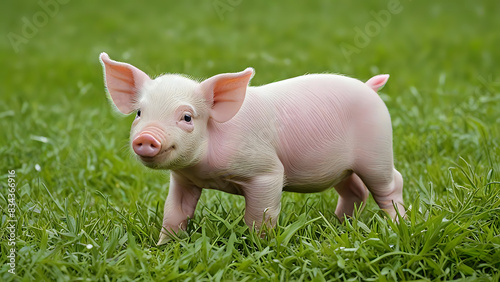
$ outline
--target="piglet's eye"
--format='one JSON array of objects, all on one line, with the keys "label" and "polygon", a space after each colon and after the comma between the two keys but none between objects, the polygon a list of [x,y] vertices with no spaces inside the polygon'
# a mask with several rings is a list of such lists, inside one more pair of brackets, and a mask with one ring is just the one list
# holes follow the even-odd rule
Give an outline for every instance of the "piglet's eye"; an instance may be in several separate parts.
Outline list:
[{"label": "piglet's eye", "polygon": [[191,122],[192,120],[192,119],[191,115],[187,114],[186,113],[183,117],[183,120],[187,122]]},{"label": "piglet's eye", "polygon": [[140,108],[137,112],[137,113],[136,117],[140,117],[141,115],[141,111]]}]

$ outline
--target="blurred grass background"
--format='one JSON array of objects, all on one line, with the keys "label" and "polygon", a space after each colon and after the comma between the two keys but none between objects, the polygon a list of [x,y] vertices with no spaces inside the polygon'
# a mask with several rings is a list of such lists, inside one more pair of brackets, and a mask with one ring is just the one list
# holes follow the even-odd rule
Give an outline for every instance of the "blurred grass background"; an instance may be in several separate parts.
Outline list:
[{"label": "blurred grass background", "polygon": [[[194,1],[150,1],[141,3],[129,1],[6,1],[0,3],[0,63],[0,170],[2,190],[6,190],[7,169],[15,169],[18,176],[19,234],[18,266],[21,277],[71,278],[76,273],[104,279],[88,260],[86,266],[55,272],[55,267],[69,260],[62,251],[67,244],[88,240],[77,227],[68,227],[68,219],[82,219],[82,230],[101,240],[117,226],[124,226],[122,245],[130,244],[128,234],[137,237],[140,250],[152,247],[157,239],[163,204],[168,190],[166,173],[147,170],[134,160],[128,147],[128,132],[133,116],[123,118],[112,110],[105,95],[99,53],[105,51],[114,59],[131,63],[152,76],[168,73],[184,73],[196,78],[205,78],[221,72],[235,72],[251,65],[257,71],[251,85],[258,85],[308,73],[324,72],[339,73],[365,80],[376,74],[389,73],[391,78],[381,93],[393,118],[395,161],[405,180],[405,200],[409,205],[419,198],[429,206],[453,197],[451,192],[457,179],[467,180],[460,168],[470,169],[481,181],[499,181],[500,69],[500,32],[500,5],[498,1],[345,1],[232,1],[226,0]],[[337,197],[334,191],[313,195],[283,194],[283,218],[288,218],[294,211],[311,205],[333,221],[333,204]],[[229,222],[235,220],[243,208],[243,198],[205,190],[195,220],[202,227],[208,209],[229,214]],[[389,7],[398,7],[398,13],[391,13],[386,23],[381,23],[374,14],[389,11]],[[48,241],[52,256],[44,260],[33,255],[45,249],[43,237]],[[105,225],[101,216],[109,214],[108,204],[120,211],[120,216],[113,212]],[[366,36],[366,44],[357,44],[360,29]],[[74,235],[69,239],[57,233],[61,228]],[[2,264],[3,277],[9,280],[6,265]],[[365,211],[361,218],[366,220],[373,214]],[[372,199],[367,209],[377,211]],[[448,273],[431,277],[456,277]],[[356,51],[347,57],[345,48]],[[5,239],[2,243],[2,261],[4,257]],[[3,214],[2,227],[7,223]],[[117,254],[109,251],[108,258]]]}]

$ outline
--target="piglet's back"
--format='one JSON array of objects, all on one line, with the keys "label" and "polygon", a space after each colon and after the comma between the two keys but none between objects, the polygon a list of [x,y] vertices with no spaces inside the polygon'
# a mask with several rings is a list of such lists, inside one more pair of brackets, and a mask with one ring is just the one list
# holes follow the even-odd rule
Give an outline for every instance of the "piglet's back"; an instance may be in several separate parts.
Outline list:
[{"label": "piglet's back", "polygon": [[[386,119],[379,120],[381,115],[388,115],[386,107],[376,92],[359,80],[339,75],[323,74],[312,74],[251,88],[249,94],[259,96],[258,103],[271,109],[273,117],[267,122],[276,126],[276,151],[285,168],[285,173],[290,184],[312,183],[321,182],[328,186],[353,166],[356,147],[361,146],[358,139],[360,126],[364,128],[366,122],[374,122],[373,126],[385,126]],[[251,103],[255,99],[247,99]]]}]

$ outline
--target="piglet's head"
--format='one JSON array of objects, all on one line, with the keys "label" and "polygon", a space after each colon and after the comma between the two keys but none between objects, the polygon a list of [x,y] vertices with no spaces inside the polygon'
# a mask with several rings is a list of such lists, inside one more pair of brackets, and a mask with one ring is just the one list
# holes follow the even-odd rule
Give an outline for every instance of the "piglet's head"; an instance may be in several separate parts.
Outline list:
[{"label": "piglet's head", "polygon": [[103,66],[106,87],[112,102],[122,114],[137,113],[131,129],[131,147],[143,164],[151,168],[166,169],[177,169],[191,166],[199,162],[206,152],[208,137],[207,126],[209,122],[225,123],[236,115],[242,105],[249,82],[254,73],[253,68],[248,68],[241,72],[216,75],[200,83],[180,75],[170,74],[160,76],[152,80],[148,75],[132,65],[111,60],[106,53],[102,53],[99,58]]}]

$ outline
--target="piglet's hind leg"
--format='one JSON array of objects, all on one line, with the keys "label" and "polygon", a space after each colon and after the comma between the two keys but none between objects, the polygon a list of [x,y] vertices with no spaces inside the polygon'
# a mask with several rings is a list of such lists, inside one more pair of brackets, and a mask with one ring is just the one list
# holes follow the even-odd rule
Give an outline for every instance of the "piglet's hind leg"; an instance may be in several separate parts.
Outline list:
[{"label": "piglet's hind leg", "polygon": [[337,184],[335,187],[339,195],[339,198],[335,212],[336,216],[343,222],[344,216],[352,217],[355,207],[363,207],[366,203],[369,193],[366,187],[362,181],[357,174],[353,173]]},{"label": "piglet's hind leg", "polygon": [[[364,177],[363,180],[372,194],[375,200],[381,209],[385,210],[392,219],[397,220],[397,215],[398,211],[403,218],[405,215],[405,210],[403,204],[403,197],[402,193],[403,189],[403,179],[400,173],[394,168],[391,172],[391,177],[387,178],[377,179],[376,178]],[[398,210],[396,212],[395,205]],[[383,180],[388,179],[387,182]]]}]

